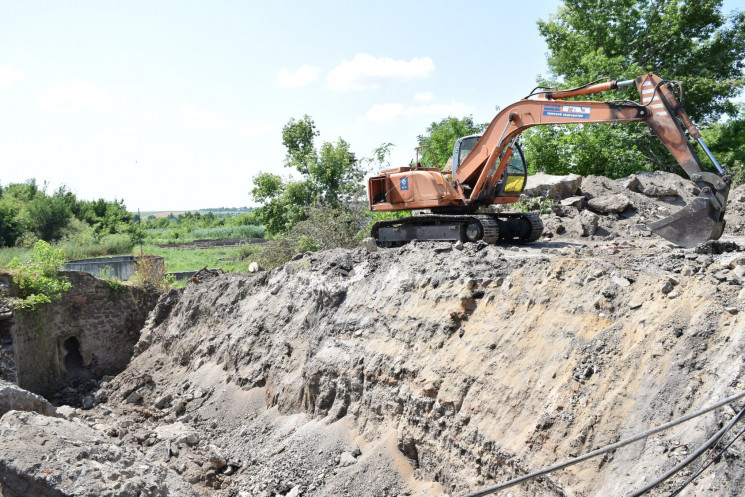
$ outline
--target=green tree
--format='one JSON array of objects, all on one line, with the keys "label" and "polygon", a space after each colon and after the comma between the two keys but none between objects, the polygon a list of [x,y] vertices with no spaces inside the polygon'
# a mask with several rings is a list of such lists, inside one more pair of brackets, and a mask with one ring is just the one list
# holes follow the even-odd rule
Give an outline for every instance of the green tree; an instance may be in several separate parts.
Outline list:
[{"label": "green tree", "polygon": [[421,166],[431,167],[435,167],[435,163],[432,158],[433,154],[437,164],[441,169],[445,168],[449,158],[452,154],[454,145],[457,139],[466,136],[483,132],[487,127],[489,123],[475,123],[471,115],[459,119],[454,117],[448,117],[443,119],[438,122],[433,122],[428,126],[424,135],[418,135],[418,141],[419,145],[428,147],[433,152],[431,154],[425,151],[420,157]]},{"label": "green tree", "polygon": [[712,152],[719,161],[729,172],[733,173],[734,181],[736,185],[745,183],[745,103],[739,103],[737,115],[723,122],[718,122],[702,132],[702,136]]},{"label": "green tree", "polygon": [[19,214],[21,210],[21,205],[17,198],[7,195],[0,197],[0,246],[13,247],[17,240],[23,233],[24,228],[19,218]]},{"label": "green tree", "polygon": [[[597,0],[564,0],[564,4],[553,17],[538,22],[539,33],[546,39],[549,50],[548,61],[550,75],[539,83],[548,86],[575,87],[596,78],[630,79],[649,72],[680,81],[684,89],[684,104],[691,117],[701,126],[715,122],[723,113],[733,114],[735,109],[730,99],[740,93],[745,83],[743,75],[745,51],[745,12],[734,12],[726,17],[721,11],[722,0],[619,0],[612,2]],[[567,125],[561,130],[538,126],[525,134],[527,160],[535,169],[554,172],[600,173],[616,177],[644,169],[669,168],[676,163],[644,124]],[[603,99],[630,99],[638,101],[636,90],[632,89],[604,94]]]},{"label": "green tree", "polygon": [[28,225],[31,230],[37,235],[39,239],[46,241],[55,241],[61,238],[63,230],[67,227],[72,216],[72,214],[66,194],[66,190],[62,186],[53,196],[46,196],[42,191],[32,200],[26,206],[26,212],[29,220]]},{"label": "green tree", "polygon": [[101,198],[97,200],[89,201],[82,200],[78,201],[73,201],[70,206],[71,210],[75,217],[86,222],[94,229],[97,234],[110,234],[123,232],[128,230],[130,223],[134,220],[133,215],[128,212],[123,200],[107,201]]},{"label": "green tree", "polygon": [[358,201],[364,192],[361,182],[364,176],[364,171],[347,142],[340,138],[335,143],[325,142],[317,150],[314,141],[319,134],[312,119],[306,115],[300,120],[290,119],[283,129],[283,143],[287,150],[284,166],[297,170],[301,179],[291,180],[284,180],[276,174],[262,172],[253,179],[254,187],[251,192],[253,199],[264,205],[255,211],[257,216],[266,227],[269,234],[274,235],[287,231],[298,222],[306,218],[306,209],[311,206],[321,205],[337,209]]}]

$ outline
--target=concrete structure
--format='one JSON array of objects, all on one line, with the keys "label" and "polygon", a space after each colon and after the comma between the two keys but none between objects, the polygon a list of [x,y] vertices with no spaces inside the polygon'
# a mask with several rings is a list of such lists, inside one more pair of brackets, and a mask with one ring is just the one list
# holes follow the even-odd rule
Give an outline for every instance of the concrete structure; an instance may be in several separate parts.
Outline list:
[{"label": "concrete structure", "polygon": [[[102,271],[108,272],[107,276],[117,278],[123,281],[127,281],[138,268],[139,257],[131,256],[119,256],[117,257],[108,257],[84,259],[69,261],[65,266],[65,270],[70,271],[82,271],[96,276],[100,276]],[[163,267],[163,257],[159,256],[148,256],[154,258]]]},{"label": "concrete structure", "polygon": [[126,367],[133,354],[133,349],[149,312],[154,306],[157,296],[148,294],[144,290],[126,285],[116,285],[83,272],[66,272],[61,273],[71,280],[72,287],[60,300],[38,307],[34,312],[20,312],[15,314],[12,329],[18,385],[37,394],[48,396],[69,385],[71,381],[117,374]]}]

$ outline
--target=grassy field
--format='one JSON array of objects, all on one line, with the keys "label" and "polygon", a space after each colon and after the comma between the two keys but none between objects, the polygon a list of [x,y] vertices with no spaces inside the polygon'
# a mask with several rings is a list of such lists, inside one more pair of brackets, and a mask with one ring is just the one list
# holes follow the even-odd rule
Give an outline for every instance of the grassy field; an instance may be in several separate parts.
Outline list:
[{"label": "grassy field", "polygon": [[[219,268],[227,272],[247,272],[247,266],[251,261],[251,257],[245,258],[246,255],[260,251],[260,245],[245,245],[233,247],[218,247],[206,249],[176,249],[160,248],[153,245],[145,245],[142,249],[145,255],[155,255],[164,257],[166,272],[196,271],[206,266],[211,269]],[[17,258],[22,262],[30,259],[31,250],[19,247],[8,248],[0,248],[0,268],[7,266],[13,258]],[[116,255],[140,255],[140,250],[138,246],[130,252]]]},{"label": "grassy field", "polygon": [[[154,246],[148,246],[142,247],[145,253],[164,257],[166,272],[196,271],[206,266],[210,269],[220,268],[228,272],[247,272],[247,266],[251,260],[241,260],[241,255],[248,253],[253,253],[259,250],[259,245],[245,245],[236,247],[218,247],[206,249],[177,249],[161,248]],[[135,250],[135,255],[139,255],[139,251]]]}]

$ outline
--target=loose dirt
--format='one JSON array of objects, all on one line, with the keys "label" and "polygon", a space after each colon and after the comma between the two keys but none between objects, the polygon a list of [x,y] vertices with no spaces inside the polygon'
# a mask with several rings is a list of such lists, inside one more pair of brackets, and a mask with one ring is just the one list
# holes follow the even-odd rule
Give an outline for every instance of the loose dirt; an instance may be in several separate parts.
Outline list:
[{"label": "loose dirt", "polygon": [[[584,178],[576,202],[554,203],[553,213],[543,215],[547,235],[528,247],[416,242],[399,248],[338,250],[302,255],[278,269],[247,275],[199,272],[185,288],[165,294],[149,317],[127,371],[100,384],[90,409],[59,407],[59,419],[12,411],[0,420],[0,472],[4,497],[15,497],[24,480],[41,495],[80,495],[68,481],[107,476],[97,495],[167,495],[168,485],[204,496],[455,496],[534,471],[652,428],[745,389],[744,363],[745,241],[738,232],[745,222],[745,189],[732,191],[724,238],[696,249],[682,249],[637,228],[690,200],[696,186],[674,175],[657,173],[614,181],[599,177]],[[633,492],[682,460],[732,417],[740,402],[592,460],[515,487],[500,495],[612,496]],[[744,443],[740,440],[683,495],[736,496],[742,492]],[[588,200],[622,195],[629,203],[620,213],[591,211]],[[24,435],[57,448],[43,458],[16,448]],[[689,476],[698,463],[649,493],[665,496]]]}]

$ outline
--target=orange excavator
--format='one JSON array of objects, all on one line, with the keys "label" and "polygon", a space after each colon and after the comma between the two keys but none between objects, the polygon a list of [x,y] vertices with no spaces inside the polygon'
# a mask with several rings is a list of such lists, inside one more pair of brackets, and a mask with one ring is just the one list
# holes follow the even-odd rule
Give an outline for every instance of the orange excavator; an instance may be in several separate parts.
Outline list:
[{"label": "orange excavator", "polygon": [[[415,240],[527,243],[535,241],[541,236],[543,225],[539,217],[529,213],[490,212],[483,208],[493,204],[511,204],[518,201],[526,183],[527,167],[517,139],[521,132],[533,126],[568,124],[646,122],[697,186],[701,193],[690,203],[667,218],[647,225],[652,232],[678,245],[691,247],[710,239],[719,239],[724,229],[724,214],[731,180],[710,152],[674,92],[676,83],[648,73],[633,80],[593,83],[572,89],[535,92],[500,111],[483,134],[460,138],[455,144],[452,171],[442,171],[436,167],[417,167],[418,162],[408,167],[385,169],[368,180],[368,201],[372,211],[412,210],[418,215],[374,223],[371,234],[380,246],[396,246]],[[625,88],[636,85],[640,98],[639,103],[630,101],[612,102],[565,100],[572,97]],[[686,130],[691,139],[696,140],[715,166],[717,172],[707,172],[686,136]]]}]

